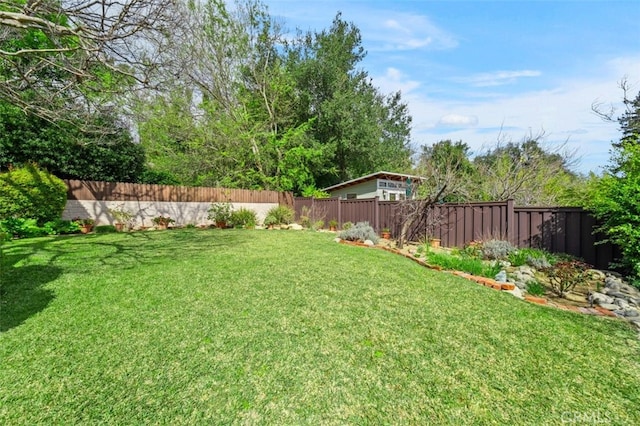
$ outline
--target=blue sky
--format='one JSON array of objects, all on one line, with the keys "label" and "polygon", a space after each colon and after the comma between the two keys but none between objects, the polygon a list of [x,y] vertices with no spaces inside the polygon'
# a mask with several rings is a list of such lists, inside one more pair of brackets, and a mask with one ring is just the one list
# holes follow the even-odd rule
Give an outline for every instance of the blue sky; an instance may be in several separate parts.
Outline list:
[{"label": "blue sky", "polygon": [[416,145],[431,144],[444,139],[461,140],[470,145],[475,154],[493,146],[499,141],[518,141],[528,134],[545,133],[544,145],[552,151],[566,142],[566,149],[576,152],[579,162],[575,169],[580,172],[601,171],[608,161],[611,141],[619,138],[618,125],[604,122],[591,111],[592,102],[614,103],[619,109],[622,93],[617,82],[626,77],[633,90],[633,96],[640,91],[640,1],[436,1],[414,0],[386,1],[322,1],[264,0],[272,16],[282,20],[288,30],[321,30],[329,27],[337,11],[341,11],[344,19],[353,23],[361,30],[363,46],[369,54],[361,64],[384,94],[400,90],[413,118],[413,140]]}]

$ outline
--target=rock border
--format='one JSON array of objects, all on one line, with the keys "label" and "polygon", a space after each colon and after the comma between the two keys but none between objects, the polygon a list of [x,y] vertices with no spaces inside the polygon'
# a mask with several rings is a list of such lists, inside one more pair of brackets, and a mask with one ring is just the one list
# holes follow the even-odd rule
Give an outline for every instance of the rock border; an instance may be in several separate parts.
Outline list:
[{"label": "rock border", "polygon": [[453,271],[445,270],[438,266],[429,264],[423,260],[394,248],[374,245],[371,241],[363,243],[344,240],[336,237],[335,241],[342,244],[363,247],[381,249],[388,252],[402,256],[430,269],[452,274],[498,291],[504,291],[511,294],[516,297],[530,303],[546,306],[574,313],[626,320],[630,325],[634,326],[639,333],[637,338],[640,338],[640,318],[634,318],[632,319],[597,304],[592,307],[581,307],[556,303],[544,297],[540,297],[529,295],[523,295],[521,290],[513,283],[499,282],[494,279],[474,275],[459,271]]}]

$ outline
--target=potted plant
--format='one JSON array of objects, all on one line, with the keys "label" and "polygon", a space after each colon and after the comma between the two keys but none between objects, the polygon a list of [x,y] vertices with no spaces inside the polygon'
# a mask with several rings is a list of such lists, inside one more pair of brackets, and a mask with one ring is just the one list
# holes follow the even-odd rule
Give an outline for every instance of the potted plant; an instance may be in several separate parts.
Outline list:
[{"label": "potted plant", "polygon": [[263,225],[269,229],[273,229],[276,224],[278,224],[278,221],[275,216],[269,214],[269,215],[266,216],[263,222]]},{"label": "potted plant", "polygon": [[117,208],[108,210],[110,214],[114,219],[114,226],[118,232],[123,232],[125,225],[130,225],[130,222],[134,215],[127,210],[122,207]]},{"label": "potted plant", "polygon": [[226,228],[228,223],[231,221],[232,213],[232,206],[230,203],[222,202],[213,203],[209,209],[208,213],[208,219],[214,221],[217,228]]},{"label": "potted plant", "polygon": [[390,229],[386,227],[382,229],[381,233],[381,237],[384,239],[390,239],[391,237]]},{"label": "potted plant", "polygon": [[165,217],[161,215],[160,216],[154,217],[152,220],[154,224],[155,224],[157,229],[162,230],[166,230],[168,227],[168,225],[175,222],[171,217]]},{"label": "potted plant", "polygon": [[441,244],[441,239],[437,238],[430,238],[429,240],[431,248],[439,248]]},{"label": "potted plant", "polygon": [[337,230],[338,222],[337,220],[333,219],[329,221],[329,230],[334,232]]},{"label": "potted plant", "polygon": [[80,232],[84,234],[90,233],[92,230],[95,223],[95,220],[90,218],[81,219],[79,218],[75,218],[74,221],[75,222],[80,226]]}]

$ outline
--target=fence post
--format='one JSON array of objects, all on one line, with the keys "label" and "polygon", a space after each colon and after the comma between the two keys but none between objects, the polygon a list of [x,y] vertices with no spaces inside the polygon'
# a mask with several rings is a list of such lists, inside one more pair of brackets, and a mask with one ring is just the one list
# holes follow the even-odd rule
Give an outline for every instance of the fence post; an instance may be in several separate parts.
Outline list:
[{"label": "fence post", "polygon": [[507,239],[512,245],[517,246],[516,226],[515,222],[514,199],[508,199],[506,203],[506,227]]},{"label": "fence post", "polygon": [[375,230],[378,234],[380,232],[379,219],[380,219],[379,208],[379,196],[375,196],[374,201],[375,199],[374,210],[374,222]]},{"label": "fence post", "polygon": [[339,196],[336,200],[337,204],[337,219],[340,229],[342,228],[342,224],[341,207],[341,199]]}]

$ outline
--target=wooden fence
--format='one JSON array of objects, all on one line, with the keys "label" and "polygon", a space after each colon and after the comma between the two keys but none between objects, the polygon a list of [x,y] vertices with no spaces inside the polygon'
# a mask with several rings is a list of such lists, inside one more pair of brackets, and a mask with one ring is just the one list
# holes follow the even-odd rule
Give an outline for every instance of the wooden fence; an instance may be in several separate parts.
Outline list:
[{"label": "wooden fence", "polygon": [[[515,207],[513,200],[502,202],[474,203],[462,204],[445,204],[433,206],[409,232],[409,239],[416,241],[428,238],[440,238],[444,247],[461,247],[474,240],[495,238],[508,240],[517,247],[530,247],[541,248],[554,253],[565,253],[580,257],[589,263],[599,268],[609,268],[609,263],[619,256],[619,250],[610,244],[596,244],[602,238],[594,233],[595,219],[587,212],[579,208],[557,207]],[[299,197],[294,199],[297,218],[304,212],[313,219],[336,220],[340,223],[368,221],[378,233],[383,228],[390,228],[392,235],[399,236],[401,225],[400,202],[381,201],[377,198],[353,200],[303,198]]]},{"label": "wooden fence", "polygon": [[288,192],[202,187],[192,187],[161,185],[105,182],[70,180],[64,180],[68,188],[67,199],[73,200],[125,201],[189,202],[222,202],[245,203],[276,203],[293,207],[294,203],[292,193]]}]

